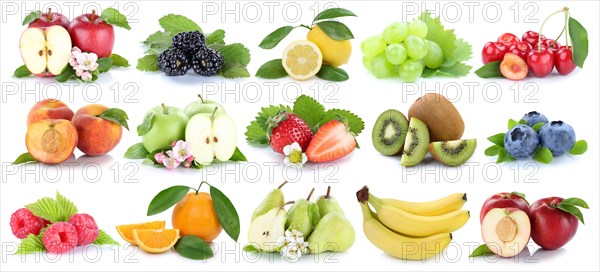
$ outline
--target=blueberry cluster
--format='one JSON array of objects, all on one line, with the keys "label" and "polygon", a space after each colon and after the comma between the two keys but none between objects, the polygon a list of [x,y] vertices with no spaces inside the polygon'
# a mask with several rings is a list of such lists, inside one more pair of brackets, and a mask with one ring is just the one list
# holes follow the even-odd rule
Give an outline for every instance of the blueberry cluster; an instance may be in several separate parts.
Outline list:
[{"label": "blueberry cluster", "polygon": [[188,70],[193,69],[196,74],[209,77],[216,75],[222,69],[224,62],[224,58],[219,52],[213,49],[206,47],[204,35],[200,31],[182,32],[172,38],[172,48],[165,51],[160,54],[158,60],[159,69],[168,76],[180,76],[186,74]]},{"label": "blueberry cluster", "polygon": [[[559,156],[569,152],[576,142],[575,130],[568,124],[561,121],[554,121],[550,122],[543,114],[534,111],[524,115],[522,119],[527,124],[521,124],[514,127],[505,134],[504,141],[504,146],[508,154],[517,159],[526,158],[530,156],[536,151],[538,147],[546,147],[551,151],[553,156]],[[544,123],[537,132],[532,128],[539,123]]]}]

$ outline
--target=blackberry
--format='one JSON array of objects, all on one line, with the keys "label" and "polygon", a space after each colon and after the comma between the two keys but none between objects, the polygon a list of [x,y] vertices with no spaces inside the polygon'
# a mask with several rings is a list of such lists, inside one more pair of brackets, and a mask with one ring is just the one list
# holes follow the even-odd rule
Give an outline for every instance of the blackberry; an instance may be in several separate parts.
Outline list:
[{"label": "blackberry", "polygon": [[195,72],[203,76],[213,76],[217,74],[221,70],[224,63],[224,57],[219,52],[215,50],[210,48],[205,47],[200,49],[197,53],[193,55],[192,62],[192,67]]},{"label": "blackberry", "polygon": [[204,35],[200,31],[196,31],[184,32],[178,34],[172,38],[172,44],[174,48],[182,49],[183,50],[190,54],[194,54],[204,47],[205,39]]},{"label": "blackberry", "polygon": [[190,59],[186,53],[182,50],[177,48],[173,48],[165,51],[159,55],[158,62],[161,71],[165,73],[168,76],[180,76],[185,74],[191,68],[190,63]]}]

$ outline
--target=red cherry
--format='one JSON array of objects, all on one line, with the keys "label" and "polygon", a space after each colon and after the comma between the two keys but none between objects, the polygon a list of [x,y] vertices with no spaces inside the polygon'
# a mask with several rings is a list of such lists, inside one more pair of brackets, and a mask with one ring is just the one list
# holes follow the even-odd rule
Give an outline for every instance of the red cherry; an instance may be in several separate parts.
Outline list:
[{"label": "red cherry", "polygon": [[543,39],[541,43],[545,46],[549,48],[554,52],[560,48],[561,46],[558,42],[553,39]]},{"label": "red cherry", "polygon": [[527,58],[527,63],[530,69],[536,77],[542,78],[548,76],[552,71],[554,67],[554,54],[551,50],[547,48],[542,46],[539,50],[533,50],[528,53]]},{"label": "red cherry", "polygon": [[555,66],[558,72],[562,75],[567,75],[571,73],[576,67],[576,66],[573,61],[572,50],[571,46],[562,46],[555,52],[554,56],[554,60]]},{"label": "red cherry", "polygon": [[500,61],[502,60],[505,54],[508,50],[508,47],[503,44],[504,43],[496,42],[489,42],[483,47],[482,54],[482,60],[484,64],[488,64],[489,62]]},{"label": "red cherry", "polygon": [[[538,39],[540,35],[540,34],[534,31],[528,31],[524,33],[521,40],[528,43],[534,48],[535,48],[537,43],[538,43]],[[541,35],[542,39],[545,39],[545,35]]]},{"label": "red cherry", "polygon": [[532,50],[532,46],[529,43],[525,42],[516,42],[511,45],[508,50],[509,53],[512,53],[517,55],[524,60],[528,59],[527,58],[528,53]]},{"label": "red cherry", "polygon": [[515,35],[511,33],[505,33],[498,37],[497,42],[503,43],[504,45],[509,46],[514,43],[516,42],[520,42],[519,38]]}]

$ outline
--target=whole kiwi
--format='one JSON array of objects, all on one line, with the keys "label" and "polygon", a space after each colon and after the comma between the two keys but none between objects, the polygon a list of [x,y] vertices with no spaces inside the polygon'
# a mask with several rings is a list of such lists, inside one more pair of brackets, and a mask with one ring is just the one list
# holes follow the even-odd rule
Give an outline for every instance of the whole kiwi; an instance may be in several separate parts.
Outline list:
[{"label": "whole kiwi", "polygon": [[440,141],[448,141],[461,139],[464,132],[464,122],[459,112],[447,98],[437,93],[428,93],[416,100],[410,108],[408,112],[408,119],[414,117],[424,122],[428,127],[431,142]]}]

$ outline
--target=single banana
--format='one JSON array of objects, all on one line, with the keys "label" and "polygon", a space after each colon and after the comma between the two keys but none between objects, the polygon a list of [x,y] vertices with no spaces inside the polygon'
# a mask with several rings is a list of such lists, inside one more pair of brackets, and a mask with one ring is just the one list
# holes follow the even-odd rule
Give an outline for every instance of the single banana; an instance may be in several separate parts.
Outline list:
[{"label": "single banana", "polygon": [[377,220],[367,204],[360,203],[363,214],[363,230],[366,236],[371,243],[386,253],[396,258],[407,260],[424,260],[436,256],[446,248],[450,244],[452,237],[452,233],[441,233],[427,237],[417,238],[407,237],[391,230]]},{"label": "single banana", "polygon": [[367,200],[375,208],[379,220],[387,227],[399,233],[410,236],[421,237],[425,237],[441,233],[449,233],[457,230],[466,224],[470,216],[469,212],[465,210],[460,210],[437,216],[422,216],[409,213],[389,205],[384,205],[372,197]]},{"label": "single banana", "polygon": [[446,214],[461,209],[468,199],[465,193],[456,193],[437,200],[426,202],[412,202],[387,198],[378,198],[369,193],[369,198],[374,198],[383,205],[391,206],[405,211],[412,214],[424,216],[436,216]]}]

